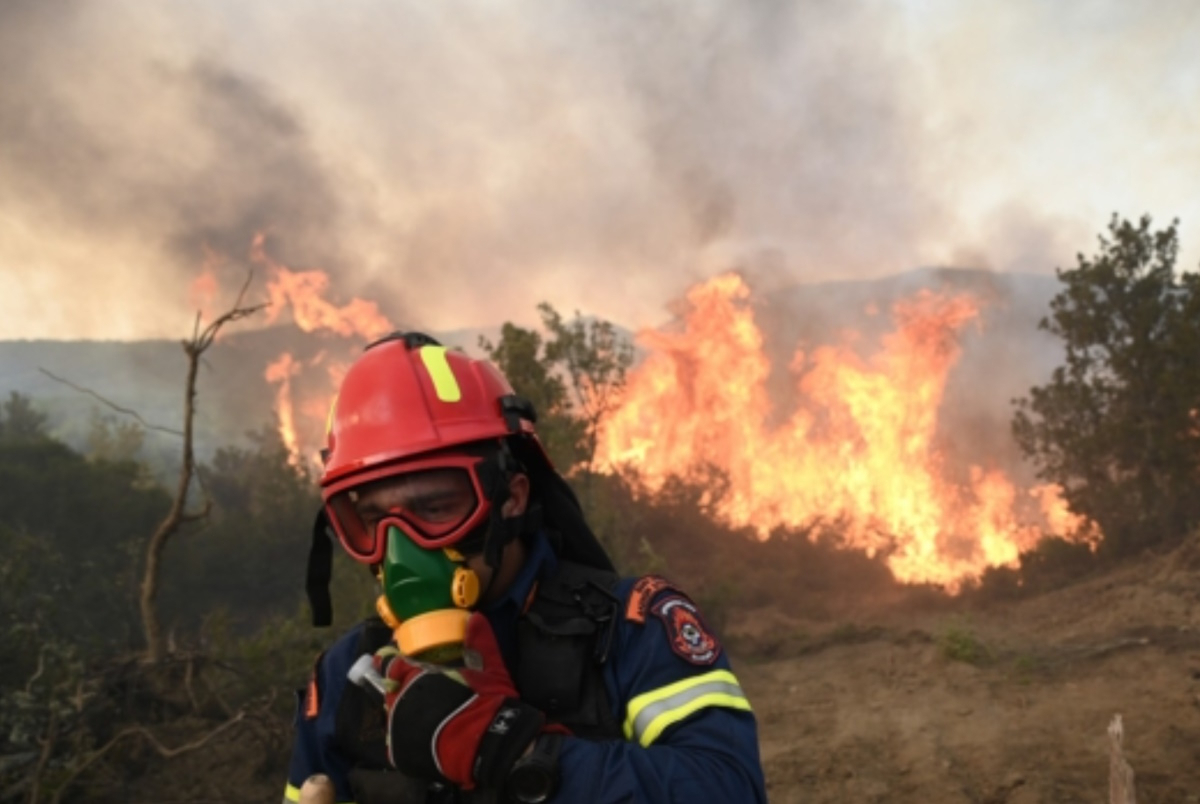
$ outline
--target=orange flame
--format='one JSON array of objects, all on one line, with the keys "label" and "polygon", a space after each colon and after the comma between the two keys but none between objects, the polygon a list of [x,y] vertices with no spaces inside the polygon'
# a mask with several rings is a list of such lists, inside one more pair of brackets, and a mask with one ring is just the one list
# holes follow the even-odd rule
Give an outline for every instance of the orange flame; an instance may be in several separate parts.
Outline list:
[{"label": "orange flame", "polygon": [[1041,512],[1047,524],[1047,531],[1053,534],[1088,543],[1094,551],[1103,537],[1097,525],[1085,517],[1072,512],[1063,496],[1063,488],[1055,484],[1043,484],[1029,489],[1029,495],[1038,501]]},{"label": "orange flame", "polygon": [[220,256],[209,248],[204,246],[205,257],[201,272],[190,284],[188,290],[189,305],[199,310],[202,318],[211,318],[214,306],[219,290],[219,282],[216,271],[217,267],[222,264],[223,260]]},{"label": "orange flame", "polygon": [[[896,329],[883,338],[877,354],[865,360],[847,346],[822,345],[808,354],[797,350],[791,363],[799,404],[789,418],[774,426],[766,381],[771,367],[749,304],[750,291],[738,275],[727,273],[692,289],[687,296],[688,311],[682,332],[640,332],[638,341],[651,353],[630,376],[623,403],[604,423],[598,445],[598,464],[609,469],[632,462],[649,488],[657,489],[670,476],[707,462],[727,474],[731,490],[718,504],[718,514],[735,527],[753,526],[763,539],[776,527],[807,528],[814,539],[825,532],[869,553],[884,552],[891,571],[900,581],[936,583],[954,592],[989,566],[1016,565],[1021,551],[1034,546],[1042,530],[1019,519],[1017,489],[1001,470],[972,467],[963,482],[948,481],[946,463],[935,442],[937,416],[948,374],[960,355],[959,335],[978,316],[979,306],[971,296],[923,292],[893,307]],[[1047,501],[1062,498],[1040,491],[1045,510],[1060,511]],[[1083,524],[1059,518],[1058,526]]]},{"label": "orange flame", "polygon": [[[321,270],[293,271],[266,254],[264,233],[255,235],[251,248],[251,261],[269,267],[267,323],[275,323],[286,309],[290,308],[293,321],[304,332],[327,331],[343,337],[358,337],[368,340],[374,340],[390,332],[393,327],[375,304],[355,297],[341,307],[323,298],[329,287],[329,276]],[[301,437],[297,430],[291,378],[302,373],[304,367],[286,352],[266,369],[266,380],[278,384],[275,407],[279,420],[279,432],[297,466],[301,461]],[[321,395],[320,399],[313,398],[299,405],[307,420],[324,422],[328,395]],[[324,367],[335,388],[346,368],[331,360]],[[326,353],[320,352],[311,361],[312,367],[326,362]]]},{"label": "orange flame", "polygon": [[289,352],[284,352],[274,361],[267,366],[263,377],[270,383],[278,383],[274,407],[278,418],[280,435],[291,456],[291,462],[297,466],[301,460],[299,442],[296,430],[294,410],[291,395],[291,378],[300,372],[301,367]]},{"label": "orange flame", "polygon": [[321,270],[293,271],[272,259],[265,251],[265,237],[261,232],[255,236],[251,250],[251,259],[270,268],[272,276],[268,284],[269,303],[268,312],[268,323],[274,323],[286,308],[290,306],[294,322],[304,331],[328,330],[344,337],[359,336],[371,341],[390,332],[392,327],[375,303],[357,298],[340,307],[323,298],[329,286],[329,276]]}]

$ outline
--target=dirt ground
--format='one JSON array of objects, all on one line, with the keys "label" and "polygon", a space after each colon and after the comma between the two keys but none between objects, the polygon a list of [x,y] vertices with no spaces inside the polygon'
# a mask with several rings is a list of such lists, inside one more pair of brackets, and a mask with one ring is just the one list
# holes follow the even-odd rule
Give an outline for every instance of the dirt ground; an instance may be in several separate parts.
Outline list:
[{"label": "dirt ground", "polygon": [[[1200,802],[1200,544],[1191,544],[1169,555],[1148,558],[1113,572],[1031,599],[1001,603],[972,603],[931,612],[867,603],[836,621],[811,622],[798,613],[758,612],[736,618],[727,628],[738,675],[756,708],[771,802],[959,802],[1024,804],[1108,800],[1109,744],[1106,728],[1115,714],[1123,716],[1126,756],[1135,773],[1139,803]],[[764,654],[764,645],[776,657],[769,660],[737,659]]]},{"label": "dirt ground", "polygon": [[[1124,718],[1126,756],[1135,771],[1139,804],[1200,803],[1200,544],[1199,540],[1172,553],[1141,559],[1114,571],[1031,598],[1002,602],[910,596],[882,601],[861,600],[811,613],[770,608],[732,614],[724,629],[736,671],[759,717],[762,754],[771,804],[886,802],[1017,804],[1108,801],[1109,745],[1106,728],[1116,713]],[[286,769],[288,730],[255,728],[166,763],[152,758],[124,782],[94,777],[126,802],[191,802],[278,801]],[[160,737],[170,745],[182,744],[195,735],[184,724]]]}]

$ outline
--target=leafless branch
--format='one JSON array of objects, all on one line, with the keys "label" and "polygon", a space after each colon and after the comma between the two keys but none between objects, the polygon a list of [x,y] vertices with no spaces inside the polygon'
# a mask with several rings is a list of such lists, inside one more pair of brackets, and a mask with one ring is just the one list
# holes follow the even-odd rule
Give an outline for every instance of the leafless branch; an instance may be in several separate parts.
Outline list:
[{"label": "leafless branch", "polygon": [[45,667],[45,655],[48,645],[44,643],[39,650],[36,668],[34,672],[27,681],[25,688],[26,694],[31,694],[34,682],[44,673]]},{"label": "leafless branch", "polygon": [[192,707],[193,713],[199,713],[199,706],[193,690],[194,662],[194,657],[188,656],[186,664],[186,668],[184,682],[185,689]]},{"label": "leafless branch", "polygon": [[33,771],[29,802],[29,804],[38,804],[41,790],[41,777],[51,756],[57,739],[58,723],[57,713],[51,709],[44,739],[41,740],[42,746],[37,763]]},{"label": "leafless branch", "polygon": [[254,275],[250,271],[232,307],[201,329],[201,316],[195,318],[191,339],[180,341],[188,361],[184,390],[183,445],[176,491],[169,510],[151,537],[147,546],[139,603],[149,659],[156,662],[163,658],[164,650],[161,628],[155,608],[158,589],[160,564],[165,545],[181,525],[204,520],[211,513],[212,501],[201,483],[205,498],[204,506],[200,511],[190,512],[186,510],[188,493],[196,473],[194,450],[194,430],[196,383],[199,364],[205,351],[212,346],[223,326],[251,315],[267,306],[263,304],[244,306],[244,298]]},{"label": "leafless branch", "polygon": [[222,711],[227,716],[232,716],[232,710],[226,702],[213,683],[209,679],[207,675],[202,675],[201,678],[209,692]]},{"label": "leafless branch", "polygon": [[89,699],[95,696],[95,692],[86,692],[83,680],[81,680],[77,683],[75,692],[69,700],[74,706],[77,713],[82,713],[85,705]]},{"label": "leafless branch", "polygon": [[127,737],[141,735],[155,750],[162,758],[169,759],[202,747],[214,738],[228,730],[245,718],[245,712],[240,710],[237,714],[201,738],[174,748],[165,747],[147,728],[140,726],[130,727],[119,732],[105,744],[79,765],[75,767],[59,786],[51,804],[59,804],[63,796],[71,786],[75,779],[116,745]]},{"label": "leafless branch", "polygon": [[134,418],[146,429],[165,433],[179,437],[184,435],[182,431],[154,424],[145,420],[137,411],[120,406],[91,389],[84,387],[57,375],[43,367],[39,367],[39,371],[50,378],[71,388],[81,393],[91,396],[114,411]]},{"label": "leafless branch", "polygon": [[207,492],[203,507],[199,511],[183,514],[180,523],[182,524],[195,522],[203,520],[207,518],[211,512],[213,504],[211,498],[207,497]]},{"label": "leafless branch", "polygon": [[251,315],[267,307],[267,303],[249,306],[243,306],[244,298],[254,275],[250,271],[232,307],[227,311],[215,319],[197,335],[195,331],[199,326],[199,316],[197,317],[193,335],[190,342],[184,342],[185,351],[191,356],[194,350],[196,360],[211,346],[223,326]]}]

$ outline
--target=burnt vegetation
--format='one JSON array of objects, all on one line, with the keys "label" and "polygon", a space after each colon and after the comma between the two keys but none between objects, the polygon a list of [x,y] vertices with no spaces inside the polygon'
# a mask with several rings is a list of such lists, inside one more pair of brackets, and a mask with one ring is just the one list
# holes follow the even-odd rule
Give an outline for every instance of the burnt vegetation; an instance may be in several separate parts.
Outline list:
[{"label": "burnt vegetation", "polygon": [[[182,501],[168,488],[166,467],[138,463],[146,431],[130,420],[96,416],[85,452],[56,441],[36,401],[14,394],[0,410],[0,802],[262,801],[278,797],[286,772],[294,696],[331,632],[311,629],[302,590],[308,533],[319,499],[311,472],[295,465],[273,428],[268,425],[192,464]],[[1098,551],[1050,538],[1023,556],[1017,568],[991,570],[953,602],[938,589],[898,586],[880,556],[845,549],[831,534],[813,540],[807,530],[775,531],[765,542],[749,529],[730,529],[714,517],[728,481],[713,467],[684,467],[657,492],[646,491],[633,468],[602,474],[594,465],[597,425],[618,398],[635,354],[609,323],[578,316],[568,319],[544,304],[542,332],[505,324],[497,341],[479,344],[539,410],[539,430],[557,466],[568,472],[595,528],[623,572],[666,574],[689,591],[741,661],[804,652],[806,635],[777,631],[743,636],[730,625],[748,612],[780,609],[826,623],[846,622],[863,603],[922,608],[968,608],[1053,589],[1143,550],[1174,547],[1200,525],[1200,371],[1200,278],[1176,271],[1177,225],[1155,232],[1148,218],[1135,223],[1114,219],[1096,254],[1059,273],[1063,287],[1041,326],[1064,341],[1065,364],[1017,405],[1013,434],[1044,479],[1063,485],[1073,511],[1097,522],[1106,534]],[[181,518],[161,559],[156,606],[160,644],[149,651],[138,595],[145,571],[148,536],[183,501],[207,515]],[[368,574],[339,557],[334,572],[335,632],[371,611],[373,596]],[[982,661],[986,653],[967,629],[942,634],[942,649],[957,660]],[[868,638],[872,632],[843,624],[821,639],[840,643]]]}]

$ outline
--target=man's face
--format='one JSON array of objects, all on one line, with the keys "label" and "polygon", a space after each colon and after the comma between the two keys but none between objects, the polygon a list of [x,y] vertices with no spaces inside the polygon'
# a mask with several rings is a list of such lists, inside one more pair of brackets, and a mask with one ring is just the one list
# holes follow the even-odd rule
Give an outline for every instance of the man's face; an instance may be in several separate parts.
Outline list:
[{"label": "man's face", "polygon": [[[409,520],[419,519],[428,528],[443,528],[447,533],[471,515],[478,504],[473,483],[467,473],[456,469],[435,469],[382,479],[363,486],[350,493],[356,512],[367,528],[374,529],[386,516],[401,513]],[[488,567],[481,554],[482,544],[467,545],[460,542],[450,546],[466,556],[466,565],[478,575],[482,587],[487,591],[481,603],[487,603],[503,594],[518,573],[525,555],[522,542],[517,540],[505,546],[499,568]],[[510,496],[501,510],[503,517],[519,516],[525,509],[529,494],[529,480],[523,473],[510,478]]]}]

